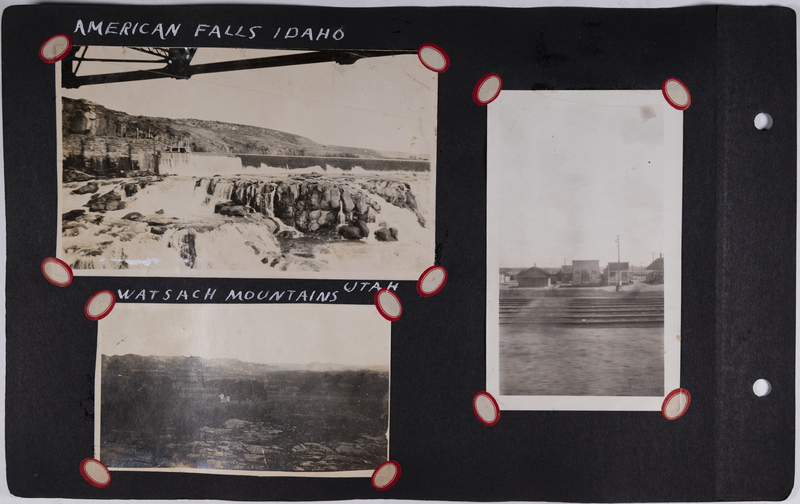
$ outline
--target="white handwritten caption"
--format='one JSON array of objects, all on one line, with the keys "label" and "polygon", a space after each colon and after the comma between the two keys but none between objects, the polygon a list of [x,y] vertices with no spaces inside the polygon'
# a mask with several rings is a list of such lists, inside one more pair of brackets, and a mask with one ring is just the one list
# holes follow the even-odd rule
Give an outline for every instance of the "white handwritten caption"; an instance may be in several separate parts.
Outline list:
[{"label": "white handwritten caption", "polygon": [[[101,20],[86,20],[78,19],[73,33],[79,33],[85,36],[93,34],[104,36],[112,36],[156,35],[162,40],[178,36],[182,23],[174,24],[139,22],[125,22]],[[226,37],[238,37],[250,40],[256,38],[265,27],[261,25],[244,26],[224,25],[198,23],[194,28],[194,37],[215,37],[219,39]],[[326,40],[330,38],[337,41],[342,40],[345,36],[344,27],[333,28],[329,27],[325,28],[297,27],[293,26],[288,28],[276,27],[272,39],[284,38],[282,39],[307,38],[311,41]]]}]

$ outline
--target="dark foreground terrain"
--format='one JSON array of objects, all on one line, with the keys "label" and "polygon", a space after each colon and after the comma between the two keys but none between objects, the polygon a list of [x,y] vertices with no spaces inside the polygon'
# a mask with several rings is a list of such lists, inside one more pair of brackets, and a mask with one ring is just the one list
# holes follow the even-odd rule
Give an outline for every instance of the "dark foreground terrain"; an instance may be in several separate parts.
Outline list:
[{"label": "dark foreground terrain", "polygon": [[648,292],[631,291],[619,293],[585,289],[538,290],[534,289],[508,289],[501,291],[499,339],[500,392],[504,395],[609,396],[663,396],[664,390],[664,291]]},{"label": "dark foreground terrain", "polygon": [[110,467],[151,468],[195,468],[267,471],[331,471],[372,470],[387,459],[389,372],[373,370],[288,370],[260,364],[249,364],[231,359],[203,359],[194,357],[104,356],[102,361],[101,404],[101,460]]}]

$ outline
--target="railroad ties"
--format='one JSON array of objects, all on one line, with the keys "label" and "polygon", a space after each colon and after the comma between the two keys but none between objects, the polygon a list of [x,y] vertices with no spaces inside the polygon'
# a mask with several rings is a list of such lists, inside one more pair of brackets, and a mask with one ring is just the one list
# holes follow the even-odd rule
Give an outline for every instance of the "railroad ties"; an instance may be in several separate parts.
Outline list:
[{"label": "railroad ties", "polygon": [[657,327],[664,325],[664,296],[605,296],[603,297],[560,297],[510,298],[500,299],[499,317],[501,324],[530,324],[575,325],[617,327]]}]

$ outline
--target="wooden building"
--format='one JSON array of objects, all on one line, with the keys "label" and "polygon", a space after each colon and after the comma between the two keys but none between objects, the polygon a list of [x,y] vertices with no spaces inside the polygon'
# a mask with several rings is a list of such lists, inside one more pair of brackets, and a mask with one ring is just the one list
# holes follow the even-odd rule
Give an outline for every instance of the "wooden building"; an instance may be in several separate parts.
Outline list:
[{"label": "wooden building", "polygon": [[500,283],[506,283],[515,280],[518,273],[524,270],[524,268],[505,268],[500,268],[499,275]]},{"label": "wooden building", "polygon": [[645,275],[647,283],[664,283],[664,261],[663,257],[658,257],[660,258],[656,259],[649,265],[645,269]]},{"label": "wooden building", "polygon": [[516,275],[516,279],[519,287],[549,287],[555,283],[555,275],[552,274],[540,268],[534,266],[521,272]]},{"label": "wooden building", "polygon": [[604,271],[604,276],[607,280],[607,285],[617,285],[618,282],[617,275],[620,277],[619,282],[620,285],[624,285],[628,284],[631,277],[630,274],[629,262],[609,262]]},{"label": "wooden building", "polygon": [[572,265],[563,265],[560,270],[556,274],[556,280],[561,283],[571,283],[573,278],[572,271]]},{"label": "wooden building", "polygon": [[600,273],[599,260],[572,260],[573,286],[582,286],[601,285],[601,277]]}]

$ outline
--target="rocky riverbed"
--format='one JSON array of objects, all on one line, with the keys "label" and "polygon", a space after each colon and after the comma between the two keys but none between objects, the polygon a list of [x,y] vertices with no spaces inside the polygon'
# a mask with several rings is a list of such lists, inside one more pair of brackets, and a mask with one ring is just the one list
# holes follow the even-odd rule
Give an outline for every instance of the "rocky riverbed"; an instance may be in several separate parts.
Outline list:
[{"label": "rocky riverbed", "polygon": [[417,273],[432,261],[433,225],[429,173],[383,173],[338,175],[316,173],[197,177],[169,177],[145,176],[123,179],[87,179],[72,173],[63,187],[62,203],[61,242],[64,258],[73,269],[197,269],[258,271],[268,276],[275,271],[340,272],[386,268]]}]

